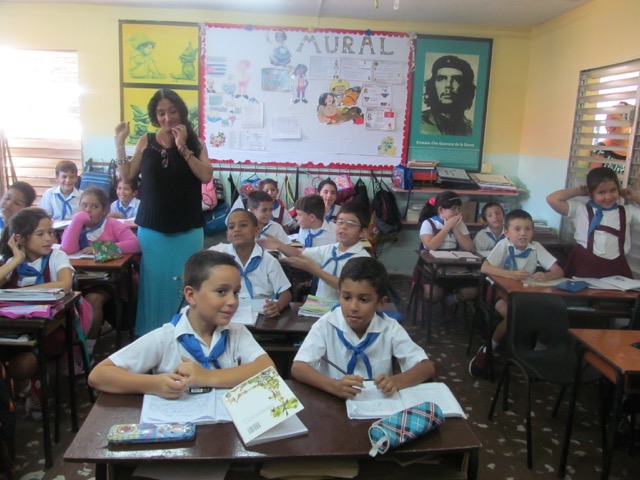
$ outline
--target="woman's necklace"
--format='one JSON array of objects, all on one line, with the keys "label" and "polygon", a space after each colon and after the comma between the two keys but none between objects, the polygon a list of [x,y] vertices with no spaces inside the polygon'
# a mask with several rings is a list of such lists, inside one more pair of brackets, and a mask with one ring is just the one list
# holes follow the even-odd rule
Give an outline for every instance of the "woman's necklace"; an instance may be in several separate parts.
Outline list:
[{"label": "woman's necklace", "polygon": [[156,135],[156,139],[158,142],[163,148],[160,152],[162,160],[162,167],[164,168],[168,168],[169,162],[168,154],[167,150],[172,147],[170,145],[166,146],[159,135],[157,133]]}]

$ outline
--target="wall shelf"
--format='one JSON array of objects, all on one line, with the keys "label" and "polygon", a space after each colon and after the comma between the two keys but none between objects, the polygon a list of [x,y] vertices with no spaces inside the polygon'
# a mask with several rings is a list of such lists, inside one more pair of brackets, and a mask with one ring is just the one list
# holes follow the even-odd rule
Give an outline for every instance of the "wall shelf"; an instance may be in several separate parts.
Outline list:
[{"label": "wall shelf", "polygon": [[[510,196],[517,197],[524,191],[520,190],[513,191],[511,190],[486,190],[476,189],[478,190],[470,189],[446,189],[435,187],[422,187],[420,188],[413,188],[411,191],[412,194],[432,194],[436,195],[444,191],[452,191],[460,195],[487,196]],[[409,190],[401,189],[394,186],[390,185],[391,190],[396,193],[409,193]]]}]

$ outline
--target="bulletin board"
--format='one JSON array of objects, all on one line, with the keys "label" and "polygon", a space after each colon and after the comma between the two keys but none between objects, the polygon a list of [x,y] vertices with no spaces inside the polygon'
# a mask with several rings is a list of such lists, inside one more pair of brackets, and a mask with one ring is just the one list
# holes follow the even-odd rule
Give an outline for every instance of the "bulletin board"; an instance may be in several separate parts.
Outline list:
[{"label": "bulletin board", "polygon": [[322,29],[303,29],[207,24],[203,34],[200,125],[211,158],[224,161],[311,166],[377,167],[397,165],[407,155],[409,86],[413,59],[412,40],[409,34],[400,33]]}]

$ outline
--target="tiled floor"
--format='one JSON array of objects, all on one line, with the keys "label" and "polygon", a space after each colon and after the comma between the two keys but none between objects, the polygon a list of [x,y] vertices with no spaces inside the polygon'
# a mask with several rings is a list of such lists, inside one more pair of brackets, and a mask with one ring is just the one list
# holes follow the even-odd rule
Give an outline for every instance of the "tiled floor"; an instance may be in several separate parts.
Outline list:
[{"label": "tiled floor", "polygon": [[[533,427],[534,453],[534,469],[526,469],[526,451],[524,418],[524,383],[515,379],[511,384],[510,402],[511,410],[504,413],[499,406],[493,422],[486,420],[495,385],[489,381],[471,379],[467,371],[469,359],[466,355],[467,334],[468,330],[461,312],[455,322],[447,325],[440,321],[440,309],[437,305],[434,309],[434,331],[432,345],[426,344],[425,333],[421,328],[412,326],[410,321],[404,321],[412,336],[425,348],[436,364],[439,380],[448,384],[458,398],[483,445],[480,455],[479,479],[556,479],[567,407],[566,399],[557,418],[551,418],[551,411],[557,392],[556,388],[542,384],[534,386],[533,394],[534,408]],[[43,468],[41,424],[23,417],[23,410],[20,406],[17,438],[19,479],[90,479],[94,475],[92,465],[64,464],[61,459],[74,434],[69,429],[68,410],[63,419],[63,441],[54,447],[55,466],[46,472]],[[598,394],[596,386],[587,386],[581,391],[575,425],[566,479],[582,480],[599,478],[601,454],[597,422],[598,406]],[[640,455],[630,456],[623,445],[616,450],[611,475],[612,480],[637,478],[640,470]],[[403,306],[408,301],[408,277],[393,276],[394,285],[403,298]],[[78,386],[81,422],[90,408],[86,391],[83,386]],[[98,352],[113,348],[115,337],[111,334],[99,341]],[[499,373],[501,366],[498,358],[496,368]]]}]

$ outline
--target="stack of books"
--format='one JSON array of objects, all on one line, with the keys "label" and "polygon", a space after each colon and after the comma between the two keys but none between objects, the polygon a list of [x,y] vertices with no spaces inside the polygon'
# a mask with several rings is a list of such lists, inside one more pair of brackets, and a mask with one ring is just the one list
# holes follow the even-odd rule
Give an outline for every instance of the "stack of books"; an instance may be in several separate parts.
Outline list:
[{"label": "stack of books", "polygon": [[427,160],[417,160],[409,160],[407,163],[407,167],[411,168],[414,184],[417,182],[431,183],[436,181],[438,177],[436,168],[439,161]]},{"label": "stack of books", "polygon": [[496,174],[474,173],[468,174],[471,178],[478,186],[481,190],[500,191],[517,191],[517,187],[506,175]]},{"label": "stack of books", "polygon": [[330,300],[319,297],[313,295],[309,295],[306,300],[304,304],[300,307],[299,311],[299,315],[303,316],[316,317],[320,317],[331,310],[338,302],[335,300]]},{"label": "stack of books", "polygon": [[460,168],[442,167],[437,168],[439,187],[446,189],[458,189],[477,190],[478,186],[470,177],[466,170]]},{"label": "stack of books", "polygon": [[42,289],[28,289],[18,288],[16,289],[0,289],[0,301],[10,301],[38,303],[57,301],[65,296],[64,290],[60,288]]},{"label": "stack of books", "polygon": [[534,219],[533,224],[534,222],[534,237],[547,236],[551,236],[555,235],[555,231],[549,227],[546,220],[538,219]]}]

